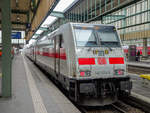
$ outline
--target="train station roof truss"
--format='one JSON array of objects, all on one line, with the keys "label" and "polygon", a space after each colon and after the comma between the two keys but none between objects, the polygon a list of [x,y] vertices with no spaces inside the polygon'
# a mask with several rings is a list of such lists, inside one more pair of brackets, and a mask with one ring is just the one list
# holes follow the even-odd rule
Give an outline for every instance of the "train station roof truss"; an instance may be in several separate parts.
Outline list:
[{"label": "train station roof truss", "polygon": [[[28,23],[28,17],[29,19],[28,15],[29,17],[29,12],[31,5],[31,1],[29,0],[11,0],[11,15],[12,29],[17,30],[25,30]],[[1,13],[1,5],[0,7],[0,30],[1,28],[1,20],[2,22],[1,18],[2,20]],[[1,0],[0,3],[1,4]]]},{"label": "train station roof truss", "polygon": [[[65,23],[66,23],[66,18],[67,18],[64,12],[65,12],[67,8],[71,6],[77,2],[76,0],[72,0],[67,3],[68,4],[63,5],[65,2],[65,0],[60,0],[60,1],[56,7],[51,12],[47,14],[47,17],[43,22],[32,36],[32,39],[38,39],[42,36],[46,35],[51,32],[58,28],[59,26]],[[43,32],[40,32],[40,35],[35,38],[35,33],[36,35],[39,30]]]},{"label": "train station roof truss", "polygon": [[[38,29],[44,31],[39,35],[45,35],[50,32],[54,31],[56,29],[61,25],[67,22],[80,22],[91,23],[96,22],[104,24],[112,24],[116,25],[119,31],[120,35],[123,41],[124,39],[139,38],[149,37],[149,30],[137,31],[141,33],[133,32],[127,32],[128,27],[129,28],[132,28],[137,26],[146,25],[150,23],[150,20],[148,15],[146,18],[148,21],[136,23],[137,24],[133,24],[127,25],[129,24],[128,19],[131,18],[136,17],[140,15],[150,14],[150,8],[149,4],[150,0],[144,0],[146,1],[138,0],[76,0],[76,2],[75,2],[69,6],[66,10],[62,12],[56,11],[51,12],[51,16],[57,17],[54,22],[43,28],[40,28]],[[136,12],[133,14],[129,14],[134,11],[131,11],[129,12],[130,7],[133,7],[131,6],[140,7],[141,7],[139,11],[135,10],[134,12]],[[143,8],[143,6],[138,6],[138,4],[143,4],[141,3],[145,2],[146,7]],[[118,26],[119,22],[121,22],[120,26]],[[141,21],[144,19],[140,19]],[[143,18],[142,15],[141,18]]]},{"label": "train station roof truss", "polygon": [[[12,30],[21,30],[26,31],[26,35],[25,39],[30,39],[34,33],[39,27],[41,24],[45,19],[48,15],[50,15],[53,10],[59,1],[60,0],[11,0],[11,16]],[[55,16],[59,17],[64,18],[63,13],[57,12],[53,12],[52,15]],[[2,19],[1,14],[1,0],[0,1],[0,30],[1,28],[1,23]],[[48,28],[40,28],[41,29],[45,31]]]},{"label": "train station roof truss", "polygon": [[[56,6],[60,0],[42,0],[44,1],[39,0],[40,2],[37,8],[35,13],[34,14],[32,19],[30,23],[31,23],[31,27],[29,29],[28,33],[26,37],[26,40],[30,40],[38,30],[44,31],[48,28],[46,27],[41,27],[43,23],[47,18],[49,16],[50,16],[53,11],[53,10]],[[57,13],[57,16],[63,16],[58,13],[60,12],[56,12],[52,13],[55,14],[56,17],[56,13]]]},{"label": "train station roof truss", "polygon": [[[150,12],[150,0],[78,0],[78,1],[71,5],[70,6],[64,13],[65,18],[63,19],[60,18],[58,19],[49,26],[50,30],[52,31],[56,29],[62,24],[66,23],[67,22],[80,22],[93,23],[112,24],[116,26],[117,26],[119,32],[122,40],[139,39],[150,37],[149,33],[150,31],[150,26],[148,30],[148,26],[150,25],[150,20],[149,16]],[[138,30],[138,29],[143,27],[137,27],[143,25],[145,26],[143,30]],[[135,31],[137,28],[137,31],[132,32],[127,30],[132,30],[134,27]],[[135,18],[139,16],[143,19],[141,19]],[[134,21],[134,22],[131,23],[131,20]],[[133,19],[134,16],[135,20],[135,21]],[[136,24],[131,24],[133,23],[135,23]],[[135,10],[132,9],[136,8],[135,9]],[[130,19],[130,24],[129,22]]]},{"label": "train station roof truss", "polygon": [[[63,17],[61,13],[58,13],[54,12],[50,14],[52,15],[60,18],[58,19],[49,26],[49,31],[52,31],[56,29],[61,25],[67,22],[86,22],[97,21],[97,20],[101,21],[102,24],[103,22],[104,21],[110,19],[113,21],[116,21],[121,19],[126,18],[126,15],[116,15],[110,14],[113,12],[120,9],[132,4],[136,3],[137,2],[141,0],[127,0],[129,1],[121,0],[79,0],[75,2],[66,9],[63,15]],[[42,35],[45,34],[44,32]],[[61,18],[64,17],[66,18]],[[46,30],[45,32],[47,32]]]},{"label": "train station roof truss", "polygon": [[125,15],[105,15],[107,16],[103,16],[102,19],[103,20],[109,20],[113,21],[124,18],[127,16]]}]

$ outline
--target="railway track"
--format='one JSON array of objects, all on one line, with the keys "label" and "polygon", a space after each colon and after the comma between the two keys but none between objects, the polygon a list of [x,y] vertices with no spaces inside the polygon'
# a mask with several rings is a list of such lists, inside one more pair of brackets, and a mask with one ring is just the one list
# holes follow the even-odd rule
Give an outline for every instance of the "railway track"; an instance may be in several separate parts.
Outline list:
[{"label": "railway track", "polygon": [[114,104],[111,105],[115,108],[115,109],[121,113],[125,113],[127,112],[123,109],[119,107]]},{"label": "railway track", "polygon": [[145,112],[141,110],[139,109],[141,108],[137,108],[129,104],[127,104],[122,101],[119,101],[115,103],[107,106],[94,108],[81,108],[82,113],[147,113],[149,112]]},{"label": "railway track", "polygon": [[[130,105],[143,111],[145,112],[143,113],[150,113],[150,104],[140,99],[138,99],[132,96],[128,96],[127,98],[121,98],[121,102],[122,101],[125,103]],[[133,111],[133,113],[134,113],[134,112]]]},{"label": "railway track", "polygon": [[92,109],[94,110],[90,109],[86,109],[82,110],[82,113],[147,113],[139,109],[129,105],[122,102],[117,102],[117,103],[109,105],[110,106],[106,106],[102,108]]},{"label": "railway track", "polygon": [[150,74],[150,68],[149,67],[137,66],[129,65],[128,64],[127,69],[129,73],[142,74]]}]

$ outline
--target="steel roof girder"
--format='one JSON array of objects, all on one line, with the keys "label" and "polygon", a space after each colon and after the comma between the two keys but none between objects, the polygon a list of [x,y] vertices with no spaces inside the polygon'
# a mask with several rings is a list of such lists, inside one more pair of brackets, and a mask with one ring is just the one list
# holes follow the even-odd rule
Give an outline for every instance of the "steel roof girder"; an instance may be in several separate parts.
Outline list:
[{"label": "steel roof girder", "polygon": [[39,30],[47,31],[49,29],[46,27],[40,27]]},{"label": "steel roof girder", "polygon": [[52,16],[60,18],[65,18],[64,13],[60,12],[54,11],[49,15]]}]

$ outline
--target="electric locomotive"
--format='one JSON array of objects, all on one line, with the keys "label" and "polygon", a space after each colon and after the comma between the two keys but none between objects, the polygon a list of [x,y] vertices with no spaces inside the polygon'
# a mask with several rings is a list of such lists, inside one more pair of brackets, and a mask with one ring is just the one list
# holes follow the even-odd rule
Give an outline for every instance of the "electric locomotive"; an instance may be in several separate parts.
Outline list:
[{"label": "electric locomotive", "polygon": [[30,54],[27,54],[34,62],[50,74],[52,78],[53,78],[61,84],[68,93],[70,98],[74,101],[80,105],[91,106],[102,106],[110,104],[116,102],[119,96],[125,95],[129,95],[132,87],[132,84],[128,75],[126,71],[126,61],[119,36],[115,27],[111,25],[90,24],[82,23],[68,23],[61,26],[56,30],[44,37],[40,37],[34,46],[30,47]]}]

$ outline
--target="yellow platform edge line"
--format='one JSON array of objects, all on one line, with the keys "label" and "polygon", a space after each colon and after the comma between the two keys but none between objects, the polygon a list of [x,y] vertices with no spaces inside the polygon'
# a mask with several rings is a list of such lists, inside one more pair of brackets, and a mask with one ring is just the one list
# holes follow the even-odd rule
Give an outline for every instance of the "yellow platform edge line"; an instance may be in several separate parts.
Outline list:
[{"label": "yellow platform edge line", "polygon": [[141,74],[140,77],[146,79],[150,80],[150,74]]}]

